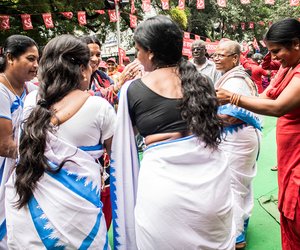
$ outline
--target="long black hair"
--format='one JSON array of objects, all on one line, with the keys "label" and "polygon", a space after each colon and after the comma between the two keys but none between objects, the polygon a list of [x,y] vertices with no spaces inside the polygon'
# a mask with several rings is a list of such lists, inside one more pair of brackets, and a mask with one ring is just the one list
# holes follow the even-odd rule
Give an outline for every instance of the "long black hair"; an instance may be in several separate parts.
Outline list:
[{"label": "long black hair", "polygon": [[271,26],[265,35],[264,40],[266,41],[280,44],[287,48],[291,47],[293,43],[296,39],[300,40],[300,23],[298,20],[291,18],[286,18],[271,25]]},{"label": "long black hair", "polygon": [[137,27],[134,36],[135,42],[147,51],[151,51],[153,55],[152,61],[155,67],[161,67],[173,65],[177,65],[182,87],[183,97],[182,102],[180,106],[183,119],[187,121],[188,127],[196,136],[204,141],[208,147],[216,148],[221,141],[222,123],[221,119],[217,116],[218,104],[214,88],[210,83],[208,78],[199,73],[193,64],[182,58],[183,36],[183,32],[176,23],[166,16],[159,15],[146,20]]},{"label": "long black hair", "polygon": [[2,51],[0,54],[0,72],[4,72],[6,68],[7,64],[7,55],[10,54],[12,58],[17,58],[24,54],[27,50],[29,48],[35,46],[38,48],[38,46],[35,41],[31,38],[27,36],[21,35],[10,35],[5,41],[3,45]]},{"label": "long black hair", "polygon": [[[73,90],[80,88],[80,83],[82,79],[81,66],[88,67],[89,59],[89,50],[86,44],[71,35],[62,35],[53,39],[45,46],[39,67],[38,76],[40,84],[38,95],[40,99],[37,106],[33,110],[23,124],[23,128],[20,139],[19,151],[20,157],[16,167],[16,179],[15,186],[19,199],[17,203],[18,208],[23,207],[29,200],[38,181],[45,171],[53,171],[49,166],[46,158],[44,155],[48,131],[53,131],[54,127],[50,121],[54,114],[51,106],[60,100]],[[62,168],[63,162],[56,171]]]}]

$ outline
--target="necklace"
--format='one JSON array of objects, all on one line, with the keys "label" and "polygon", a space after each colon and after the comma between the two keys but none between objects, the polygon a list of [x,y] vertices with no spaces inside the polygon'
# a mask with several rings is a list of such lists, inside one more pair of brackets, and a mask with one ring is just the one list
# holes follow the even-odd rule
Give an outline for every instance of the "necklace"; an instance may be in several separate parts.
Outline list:
[{"label": "necklace", "polygon": [[156,66],[154,70],[155,70],[163,68],[167,68],[174,67],[178,66],[178,64],[169,64],[171,65],[166,65]]},{"label": "necklace", "polygon": [[10,82],[5,74],[6,73],[2,73],[2,75],[5,79],[9,85],[13,93],[17,96],[18,96],[15,90]]}]

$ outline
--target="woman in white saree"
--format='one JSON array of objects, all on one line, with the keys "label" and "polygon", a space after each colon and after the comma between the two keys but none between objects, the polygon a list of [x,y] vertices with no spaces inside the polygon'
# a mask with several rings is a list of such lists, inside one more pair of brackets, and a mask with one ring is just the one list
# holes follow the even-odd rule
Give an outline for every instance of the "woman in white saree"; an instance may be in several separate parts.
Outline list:
[{"label": "woman in white saree", "polygon": [[100,200],[101,181],[100,172],[100,165],[96,161],[101,155],[105,146],[109,153],[114,128],[115,112],[112,106],[105,100],[99,97],[91,96],[85,91],[90,81],[91,69],[89,62],[89,50],[86,44],[71,35],[64,35],[53,39],[45,47],[40,63],[39,77],[40,85],[39,91],[29,95],[25,102],[26,118],[23,124],[20,138],[19,157],[16,168],[6,186],[6,204],[8,239],[8,244],[11,249],[109,249],[106,226],[102,210],[102,204]]},{"label": "woman in white saree", "polygon": [[[111,179],[115,244],[115,249],[199,249],[203,250],[222,249],[234,249],[234,234],[235,230],[232,211],[233,199],[230,186],[230,175],[226,157],[218,147],[221,140],[222,125],[217,115],[218,107],[214,90],[205,77],[198,73],[194,65],[182,58],[182,51],[183,33],[172,20],[164,16],[157,16],[148,19],[138,26],[134,36],[137,52],[137,58],[149,73],[141,78],[125,84],[121,90],[117,120],[117,126],[112,148],[112,175]],[[137,154],[134,138],[134,126],[144,138],[147,146],[139,169],[138,165]]]}]

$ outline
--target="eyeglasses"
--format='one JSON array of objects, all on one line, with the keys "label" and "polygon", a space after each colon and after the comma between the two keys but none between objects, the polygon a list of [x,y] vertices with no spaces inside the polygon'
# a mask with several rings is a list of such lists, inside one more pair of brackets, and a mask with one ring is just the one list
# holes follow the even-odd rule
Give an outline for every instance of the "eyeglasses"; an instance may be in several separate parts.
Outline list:
[{"label": "eyeglasses", "polygon": [[211,57],[214,59],[217,59],[218,58],[222,60],[223,59],[227,57],[229,57],[237,54],[238,53],[233,53],[228,55],[220,54],[215,54],[217,53],[213,54]]},{"label": "eyeglasses", "polygon": [[191,51],[200,51],[205,50],[205,47],[196,47],[191,49],[193,50]]}]

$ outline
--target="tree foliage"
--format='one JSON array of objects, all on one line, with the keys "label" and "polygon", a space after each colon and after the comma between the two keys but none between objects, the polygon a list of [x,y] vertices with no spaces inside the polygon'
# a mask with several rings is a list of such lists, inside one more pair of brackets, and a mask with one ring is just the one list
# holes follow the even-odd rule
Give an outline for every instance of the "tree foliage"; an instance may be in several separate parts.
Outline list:
[{"label": "tree foliage", "polygon": [[[218,40],[224,37],[239,40],[257,38],[257,40],[261,40],[270,23],[286,17],[300,17],[300,7],[291,7],[286,0],[275,0],[275,5],[266,5],[263,0],[251,0],[250,4],[242,5],[239,0],[227,0],[227,8],[219,8],[216,0],[205,0],[205,9],[201,10],[196,9],[196,0],[186,0],[186,7],[184,11],[177,8],[178,0],[170,0],[170,10],[162,10],[161,0],[151,0],[152,4],[157,13],[161,14],[168,15],[181,26],[183,30],[214,40]],[[89,33],[96,33],[100,40],[104,41],[108,32],[116,30],[116,24],[109,21],[109,17],[106,10],[105,14],[98,14],[94,10],[104,9],[104,0],[1,0],[0,6],[1,8],[0,14],[9,15],[11,30],[0,31],[0,41],[2,41],[11,34],[24,34],[33,38],[41,45],[45,44],[51,38],[61,34],[69,33],[73,34],[78,33],[84,34]],[[129,21],[130,5],[126,5],[121,11],[121,20],[120,24],[121,30],[125,30],[129,28]],[[31,14],[34,30],[23,31],[20,15],[25,13]],[[55,27],[52,29],[46,29],[41,14],[51,12]],[[77,11],[86,11],[87,25],[83,26],[79,26],[77,18]],[[144,16],[141,6],[142,0],[135,0],[136,12],[139,21],[143,20]],[[73,12],[73,17],[69,20],[59,13],[68,11]],[[255,28],[250,30],[247,23],[254,22]],[[246,25],[246,29],[242,31],[241,24],[243,21]]]}]

